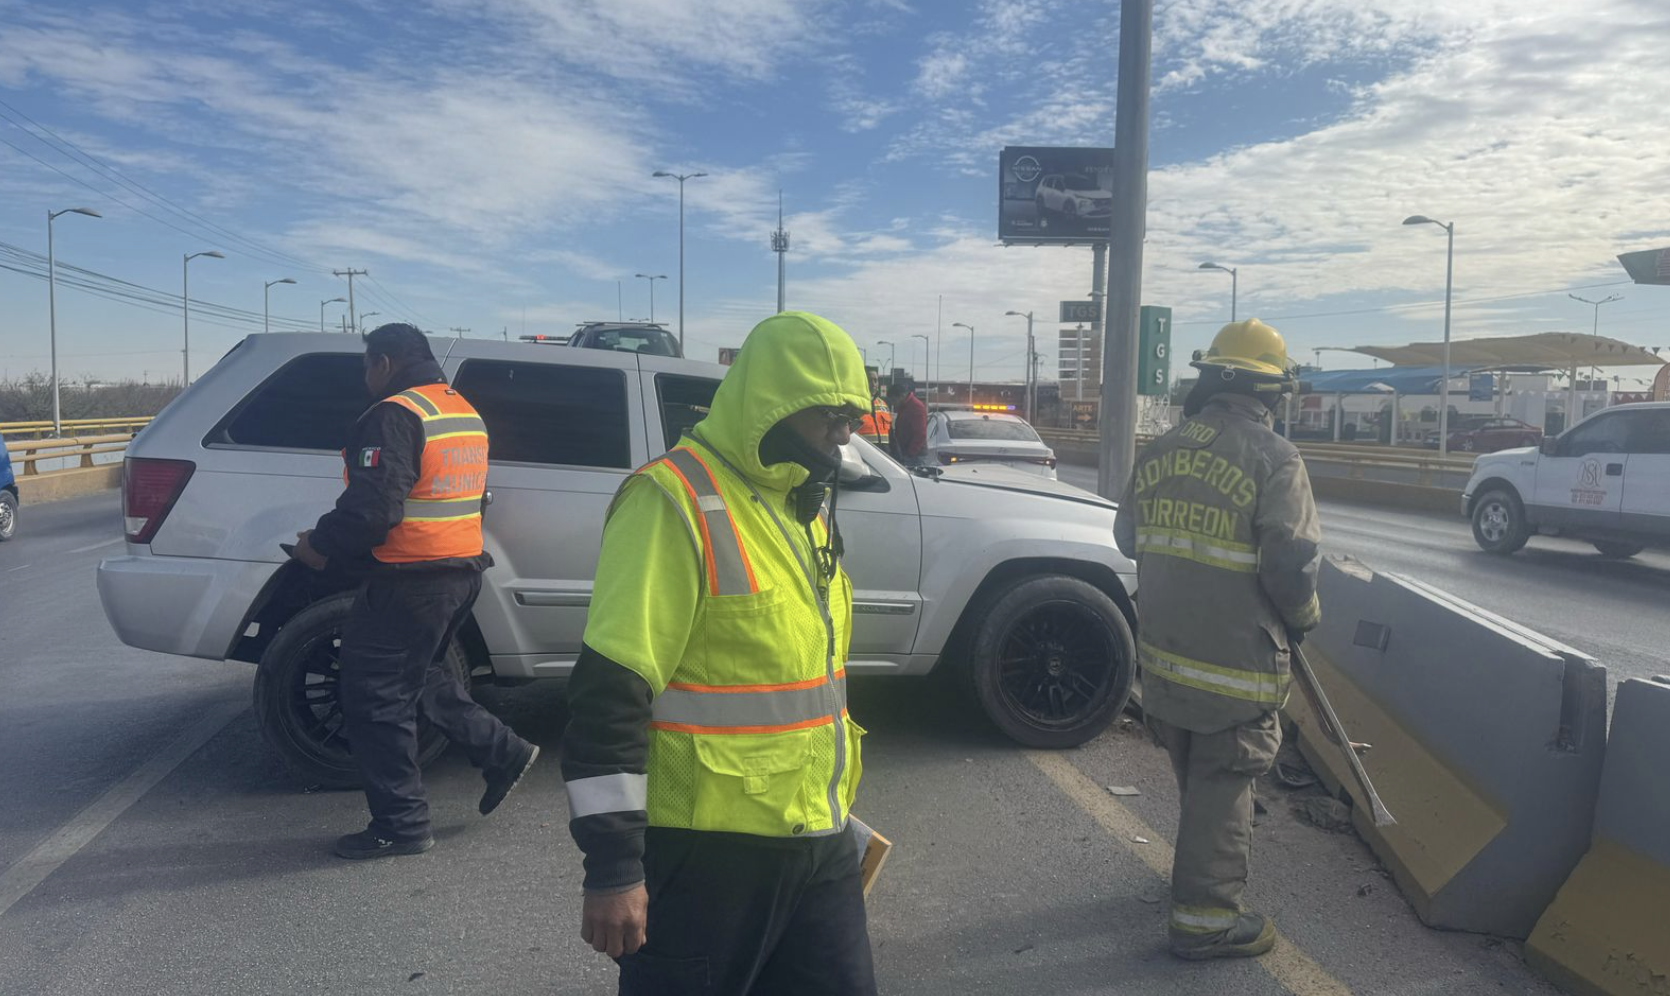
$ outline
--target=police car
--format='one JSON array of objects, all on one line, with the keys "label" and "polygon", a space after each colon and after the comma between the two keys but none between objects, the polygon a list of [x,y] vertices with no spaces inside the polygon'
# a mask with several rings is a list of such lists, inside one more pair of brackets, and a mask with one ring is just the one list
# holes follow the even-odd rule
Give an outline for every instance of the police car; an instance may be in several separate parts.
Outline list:
[{"label": "police car", "polygon": [[1544,439],[1540,446],[1507,450],[1479,457],[1463,494],[1462,511],[1471,521],[1475,541],[1487,552],[1506,555],[1521,549],[1532,535],[1558,535],[1590,541],[1604,557],[1627,558],[1650,546],[1670,546],[1670,401],[1610,407],[1586,419],[1557,438]]}]

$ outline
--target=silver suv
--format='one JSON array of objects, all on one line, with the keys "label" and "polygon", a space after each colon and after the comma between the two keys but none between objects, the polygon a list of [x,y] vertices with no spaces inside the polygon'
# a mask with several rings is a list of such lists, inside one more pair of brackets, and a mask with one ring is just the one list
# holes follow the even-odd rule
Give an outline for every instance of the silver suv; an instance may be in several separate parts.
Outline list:
[{"label": "silver suv", "polygon": [[[253,698],[264,735],[303,775],[324,784],[349,784],[354,778],[336,699],[338,637],[355,581],[290,563],[278,547],[331,506],[342,485],[339,447],[365,407],[357,336],[267,333],[246,338],[149,425],[130,445],[124,468],[125,553],[100,563],[97,583],[107,618],[125,644],[165,653],[258,663]],[[1134,676],[1135,568],[1112,544],[1114,505],[1082,490],[999,465],[910,471],[856,437],[845,455],[838,511],[857,597],[849,669],[855,674],[916,675],[956,670],[998,728],[1027,746],[1063,747],[1095,737],[1124,706]],[[479,340],[436,341],[447,378],[481,413],[492,436],[485,546],[495,559],[472,617],[447,653],[460,678],[508,683],[566,676],[580,651],[606,505],[629,472],[670,448],[704,413],[726,367],[668,357]],[[422,756],[432,758],[446,746],[436,730],[422,731]]]}]

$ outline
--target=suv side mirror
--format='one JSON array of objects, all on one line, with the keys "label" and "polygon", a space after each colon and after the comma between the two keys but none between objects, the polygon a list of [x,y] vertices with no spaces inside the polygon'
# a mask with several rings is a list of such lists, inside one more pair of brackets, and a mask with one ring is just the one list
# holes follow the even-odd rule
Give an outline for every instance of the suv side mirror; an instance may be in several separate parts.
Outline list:
[{"label": "suv side mirror", "polygon": [[1544,437],[1541,441],[1539,448],[1541,454],[1553,457],[1559,455],[1559,437]]}]

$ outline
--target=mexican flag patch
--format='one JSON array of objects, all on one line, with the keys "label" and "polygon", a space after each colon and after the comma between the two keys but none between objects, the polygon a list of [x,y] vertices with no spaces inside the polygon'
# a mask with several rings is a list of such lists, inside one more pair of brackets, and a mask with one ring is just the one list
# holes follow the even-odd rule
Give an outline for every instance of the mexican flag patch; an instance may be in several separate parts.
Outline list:
[{"label": "mexican flag patch", "polygon": [[359,454],[358,465],[361,468],[374,468],[380,465],[380,447],[368,447],[362,449]]}]

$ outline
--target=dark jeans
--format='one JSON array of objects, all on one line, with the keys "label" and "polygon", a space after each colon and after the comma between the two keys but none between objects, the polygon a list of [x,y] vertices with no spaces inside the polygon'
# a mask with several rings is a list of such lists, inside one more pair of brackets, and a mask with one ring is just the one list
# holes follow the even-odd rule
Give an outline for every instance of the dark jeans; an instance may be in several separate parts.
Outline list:
[{"label": "dark jeans", "polygon": [[646,946],[621,960],[620,996],[873,996],[876,992],[855,839],[851,832],[806,840],[779,840],[741,835],[650,827],[645,834],[645,867],[649,900]]},{"label": "dark jeans", "polygon": [[448,645],[468,615],[482,585],[480,572],[461,569],[375,575],[362,585],[343,630],[339,687],[347,738],[360,771],[375,830],[395,839],[422,837],[430,831],[427,800],[418,765],[418,711],[451,741],[465,749],[472,764],[489,772],[506,768],[521,757],[524,742],[476,702],[442,662]]}]

